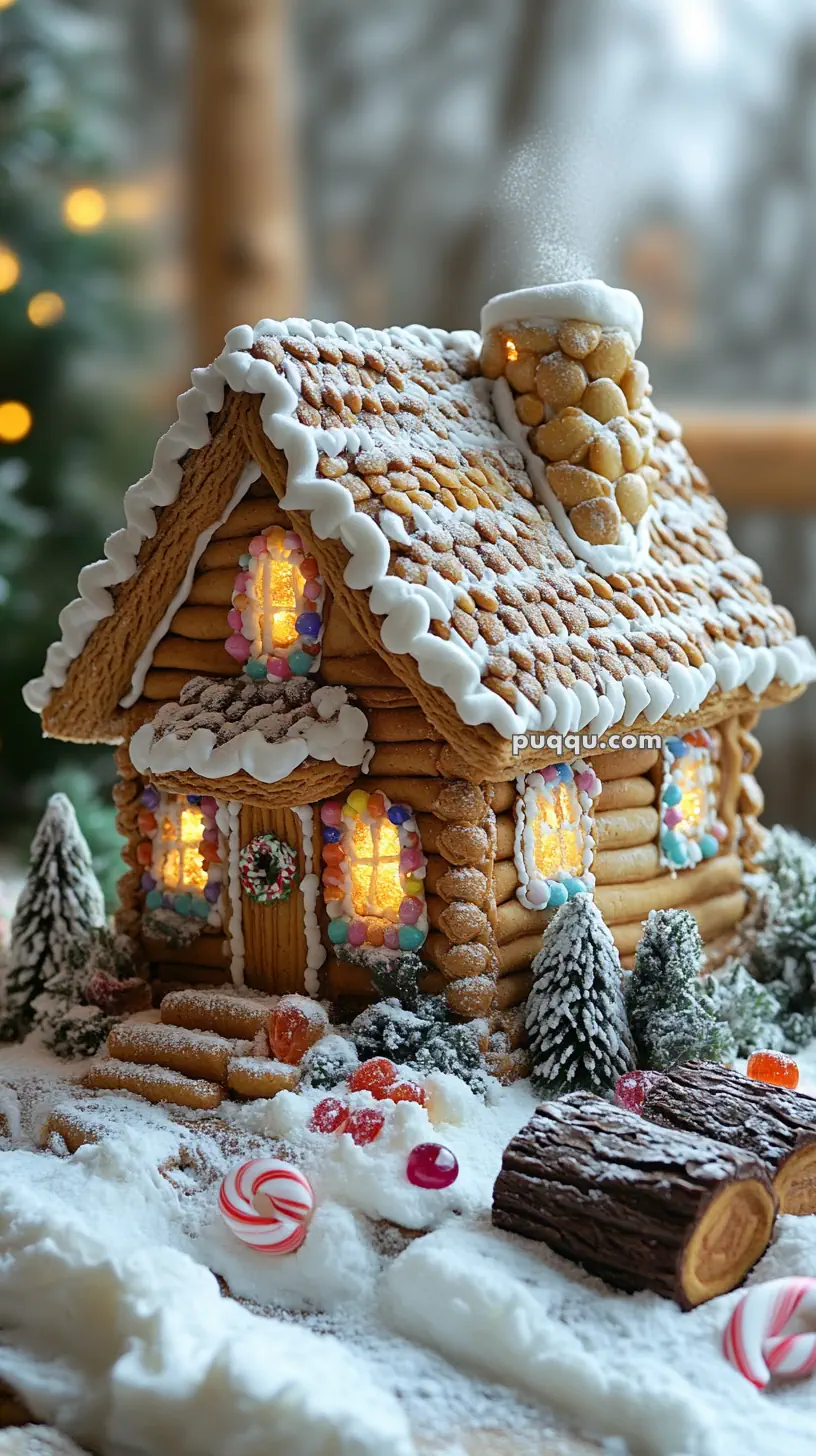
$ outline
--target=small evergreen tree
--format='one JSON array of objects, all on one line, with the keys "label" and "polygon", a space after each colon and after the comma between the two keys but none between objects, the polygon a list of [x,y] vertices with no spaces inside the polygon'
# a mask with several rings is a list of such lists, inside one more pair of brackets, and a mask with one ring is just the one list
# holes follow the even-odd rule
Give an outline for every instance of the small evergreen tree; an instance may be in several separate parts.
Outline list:
[{"label": "small evergreen tree", "polygon": [[48,988],[48,983],[66,976],[71,947],[105,922],[104,900],[91,863],[90,852],[78,826],[70,800],[63,793],[51,796],[32,845],[29,872],[13,918],[11,933],[11,962],[6,983],[0,1032],[7,1040],[24,1035],[34,1020],[34,1001]]},{"label": "small evergreen tree", "polygon": [[702,994],[698,982],[702,953],[702,943],[696,921],[690,912],[680,909],[650,912],[636,955],[635,966],[627,987],[627,1011],[640,1067],[661,1070],[695,1058],[723,1061],[733,1057],[734,1043],[728,1027],[718,1019],[712,1006]]},{"label": "small evergreen tree", "polygon": [[730,1061],[736,1056],[746,1057],[756,1049],[784,1049],[785,1037],[780,1023],[781,1011],[780,1002],[767,985],[760,984],[741,963],[735,963],[719,978],[708,974],[700,981],[700,996],[721,1023],[725,1023],[731,1034],[733,1045]]},{"label": "small evergreen tree", "polygon": [[611,934],[590,895],[580,895],[559,909],[544,933],[541,948],[532,964],[533,986],[527,1005],[526,1024],[530,1039],[533,1068],[531,1078],[534,1089],[543,1096],[555,1096],[581,1089],[604,1095],[612,1090],[618,1077],[633,1069],[630,1037],[626,1021],[619,957]]}]

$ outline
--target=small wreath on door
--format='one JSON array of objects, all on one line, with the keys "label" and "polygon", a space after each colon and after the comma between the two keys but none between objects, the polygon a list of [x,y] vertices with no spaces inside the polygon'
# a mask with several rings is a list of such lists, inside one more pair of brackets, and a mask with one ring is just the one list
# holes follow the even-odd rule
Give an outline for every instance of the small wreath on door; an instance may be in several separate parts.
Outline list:
[{"label": "small wreath on door", "polygon": [[265,904],[287,900],[298,881],[296,852],[293,847],[270,833],[262,833],[250,840],[241,850],[239,856],[239,872],[241,884],[246,894],[254,901]]}]

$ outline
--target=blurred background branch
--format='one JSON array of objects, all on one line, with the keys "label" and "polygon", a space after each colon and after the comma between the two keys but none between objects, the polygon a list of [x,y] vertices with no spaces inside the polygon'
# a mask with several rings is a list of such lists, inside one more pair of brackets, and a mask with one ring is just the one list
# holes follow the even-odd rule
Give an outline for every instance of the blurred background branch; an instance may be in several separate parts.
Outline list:
[{"label": "blurred background branch", "polygon": [[[18,691],[39,667],[78,572],[120,520],[123,488],[148,468],[152,446],[191,365],[207,363],[232,325],[295,313],[380,326],[417,321],[474,328],[482,302],[495,291],[541,279],[594,273],[635,288],[647,309],[644,346],[659,401],[687,422],[689,443],[730,510],[735,539],[762,562],[771,590],[792,607],[803,631],[816,636],[814,485],[816,437],[816,16],[804,0],[501,0],[177,0],[0,0],[0,662],[3,696],[1,775],[3,841],[24,843],[46,792],[68,772],[102,859],[112,844],[104,798],[111,757],[104,751],[44,742]],[[787,711],[762,717],[768,815],[816,833],[815,693]]]}]

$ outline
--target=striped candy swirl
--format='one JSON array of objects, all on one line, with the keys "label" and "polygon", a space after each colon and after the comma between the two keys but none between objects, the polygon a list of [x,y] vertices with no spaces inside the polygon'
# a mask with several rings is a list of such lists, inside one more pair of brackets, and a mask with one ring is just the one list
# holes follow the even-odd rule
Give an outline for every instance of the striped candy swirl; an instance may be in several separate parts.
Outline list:
[{"label": "striped candy swirl", "polygon": [[305,1239],[309,1220],[314,1209],[314,1194],[308,1178],[292,1164],[276,1159],[252,1159],[231,1170],[223,1180],[219,1191],[218,1206],[226,1225],[235,1236],[254,1250],[279,1255],[291,1253],[298,1249]]},{"label": "striped candy swirl", "polygon": [[816,1372],[816,1332],[784,1333],[786,1327],[796,1313],[816,1320],[816,1279],[787,1277],[754,1286],[742,1297],[732,1313],[724,1332],[723,1351],[726,1358],[758,1389],[765,1388],[773,1376],[789,1379]]}]

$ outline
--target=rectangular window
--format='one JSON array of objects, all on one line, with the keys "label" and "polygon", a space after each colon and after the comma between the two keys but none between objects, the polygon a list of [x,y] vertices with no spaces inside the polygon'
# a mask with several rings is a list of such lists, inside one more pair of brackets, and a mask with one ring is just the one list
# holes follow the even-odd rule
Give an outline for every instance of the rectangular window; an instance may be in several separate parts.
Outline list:
[{"label": "rectangular window", "polygon": [[660,799],[660,863],[673,871],[695,867],[701,860],[715,856],[727,831],[717,817],[719,785],[719,735],[698,728],[683,736],[666,739],[663,750],[663,774]]},{"label": "rectangular window", "polygon": [[592,802],[600,791],[600,782],[591,766],[578,759],[572,764],[551,765],[540,771],[517,778],[515,859],[520,882],[516,897],[529,909],[555,908],[576,895],[593,889],[594,881],[590,871],[594,848],[592,829]]}]

